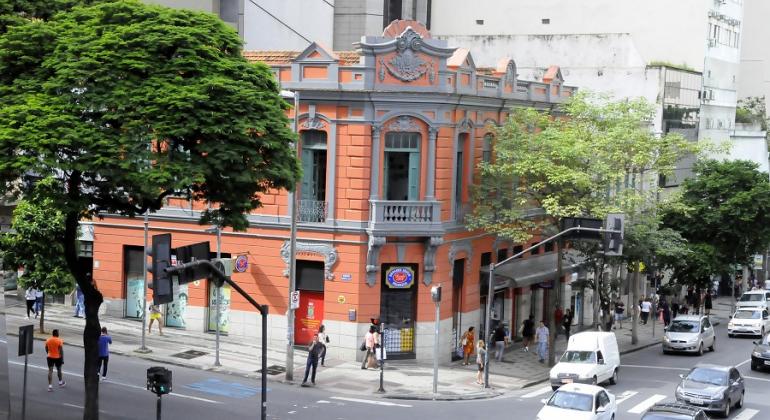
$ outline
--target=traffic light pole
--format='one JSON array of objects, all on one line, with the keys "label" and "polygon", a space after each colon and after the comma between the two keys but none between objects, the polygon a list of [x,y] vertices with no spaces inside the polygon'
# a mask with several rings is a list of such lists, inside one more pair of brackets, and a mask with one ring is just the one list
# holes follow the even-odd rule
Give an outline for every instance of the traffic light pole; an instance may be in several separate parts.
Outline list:
[{"label": "traffic light pole", "polygon": [[200,266],[206,267],[214,278],[217,287],[221,287],[223,283],[227,283],[230,287],[238,293],[258,310],[260,311],[262,320],[261,325],[262,329],[261,346],[262,344],[261,365],[261,420],[266,420],[267,400],[267,325],[267,319],[269,311],[268,305],[261,305],[227,276],[214,264],[207,260],[198,260],[192,262],[165,268],[165,272],[169,274]]},{"label": "traffic light pole", "polygon": [[148,226],[149,222],[148,217],[149,210],[144,213],[144,233],[143,268],[143,291],[142,300],[143,304],[142,311],[142,324],[141,347],[135,351],[141,353],[148,353],[152,351],[146,347],[146,336],[147,322],[146,320],[147,304],[148,274],[148,266],[147,262],[148,252]]}]

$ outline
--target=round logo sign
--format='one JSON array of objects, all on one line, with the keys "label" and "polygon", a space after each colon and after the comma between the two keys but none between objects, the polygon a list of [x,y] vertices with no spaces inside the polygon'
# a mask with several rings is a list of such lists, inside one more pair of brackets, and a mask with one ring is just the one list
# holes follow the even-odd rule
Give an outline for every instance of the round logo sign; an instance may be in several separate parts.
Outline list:
[{"label": "round logo sign", "polygon": [[241,255],[236,258],[235,263],[235,269],[237,272],[241,272],[241,273],[246,271],[248,266],[248,259],[246,255]]},{"label": "round logo sign", "polygon": [[386,275],[386,281],[388,286],[392,288],[398,288],[403,289],[411,287],[414,281],[414,271],[409,267],[393,267],[388,269]]}]

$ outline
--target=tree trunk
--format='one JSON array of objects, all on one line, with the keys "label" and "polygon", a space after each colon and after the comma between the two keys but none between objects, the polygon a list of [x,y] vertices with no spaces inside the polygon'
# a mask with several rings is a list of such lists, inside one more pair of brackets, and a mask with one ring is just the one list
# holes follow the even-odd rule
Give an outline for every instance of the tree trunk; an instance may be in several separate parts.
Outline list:
[{"label": "tree trunk", "polygon": [[45,334],[44,326],[45,306],[45,295],[44,293],[43,299],[41,303],[40,313],[39,322],[39,331],[41,334]]},{"label": "tree trunk", "polygon": [[[83,333],[84,355],[84,383],[85,387],[83,420],[99,420],[99,383],[97,375],[98,353],[98,341],[101,331],[98,315],[99,308],[103,301],[103,297],[93,282],[88,279],[78,263],[76,246],[77,232],[79,221],[79,212],[71,211],[67,213],[65,225],[65,256],[68,267],[74,276],[84,295],[86,325]],[[70,193],[77,190],[70,185]]]},{"label": "tree trunk", "polygon": [[631,304],[629,306],[628,310],[632,311],[632,344],[638,344],[638,325],[639,309],[637,308],[637,304],[639,297],[639,267],[638,262],[635,266],[633,275],[632,290],[632,294],[633,296]]}]

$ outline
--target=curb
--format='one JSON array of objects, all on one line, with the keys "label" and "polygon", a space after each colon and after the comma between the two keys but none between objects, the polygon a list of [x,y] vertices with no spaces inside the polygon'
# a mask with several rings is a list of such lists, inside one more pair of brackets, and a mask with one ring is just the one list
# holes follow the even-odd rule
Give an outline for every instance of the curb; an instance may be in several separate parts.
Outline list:
[{"label": "curb", "polygon": [[492,392],[480,392],[465,394],[398,394],[386,394],[381,397],[387,399],[406,400],[425,401],[451,401],[474,400],[494,398],[503,395],[503,393],[498,391],[494,391]]}]

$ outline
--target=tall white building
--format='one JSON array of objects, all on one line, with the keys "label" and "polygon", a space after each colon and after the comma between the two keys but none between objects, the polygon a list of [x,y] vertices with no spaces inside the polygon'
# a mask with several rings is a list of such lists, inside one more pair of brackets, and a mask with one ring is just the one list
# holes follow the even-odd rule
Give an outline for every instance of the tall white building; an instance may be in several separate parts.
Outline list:
[{"label": "tall white building", "polygon": [[[565,78],[581,88],[611,93],[617,97],[644,97],[657,104],[660,116],[653,128],[659,132],[677,131],[692,139],[710,139],[716,142],[729,140],[733,132],[737,96],[743,11],[743,0],[651,0],[634,2],[611,0],[520,0],[515,2],[445,0],[431,4],[432,30],[435,37],[446,39],[453,45],[467,45],[474,53],[474,58],[479,65],[491,65],[494,58],[507,55],[513,58],[522,77],[538,80],[550,64],[559,63]],[[666,180],[666,186],[674,186],[689,172],[686,164],[675,179]]]},{"label": "tall white building", "polygon": [[770,2],[766,0],[745,0],[744,38],[742,42],[740,77],[738,89],[738,98],[744,98],[752,96],[757,97],[765,96],[766,100],[770,100],[770,49],[766,46],[770,38],[770,26],[766,23],[770,13]]}]

